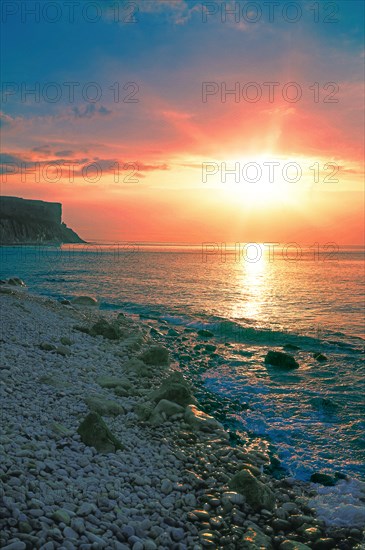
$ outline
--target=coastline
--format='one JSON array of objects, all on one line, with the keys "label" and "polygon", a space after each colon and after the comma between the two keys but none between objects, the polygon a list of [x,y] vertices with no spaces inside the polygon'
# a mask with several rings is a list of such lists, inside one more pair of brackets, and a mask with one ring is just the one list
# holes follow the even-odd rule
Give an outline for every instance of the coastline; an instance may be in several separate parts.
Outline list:
[{"label": "coastline", "polygon": [[[4,494],[1,505],[2,547],[17,550],[29,548],[104,548],[150,550],[155,548],[196,549],[204,548],[306,550],[361,548],[361,531],[356,528],[329,528],[315,516],[309,502],[316,493],[313,485],[288,478],[276,479],[263,471],[270,461],[266,453],[240,445],[231,446],[228,434],[220,423],[202,412],[189,382],[171,374],[180,372],[178,363],[169,364],[160,348],[172,350],[168,339],[158,334],[148,324],[114,312],[100,312],[97,308],[58,302],[3,285],[0,289],[3,355],[1,371],[4,433],[1,437],[1,453],[7,456],[0,467]],[[101,453],[81,441],[78,429],[90,410],[103,410],[103,420],[124,448],[110,453]],[[101,318],[107,321],[97,334],[91,330]],[[161,393],[161,381],[170,379],[165,394]],[[160,352],[152,354],[154,347],[159,346]],[[171,402],[178,406],[172,407],[162,401]],[[242,479],[236,475],[245,471]]]}]

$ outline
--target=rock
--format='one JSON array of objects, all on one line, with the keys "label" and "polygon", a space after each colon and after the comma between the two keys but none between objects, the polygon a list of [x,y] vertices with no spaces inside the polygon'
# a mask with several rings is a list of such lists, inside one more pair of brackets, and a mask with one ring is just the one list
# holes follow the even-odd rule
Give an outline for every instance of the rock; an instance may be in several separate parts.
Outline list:
[{"label": "rock", "polygon": [[167,495],[171,493],[173,489],[173,486],[170,480],[166,479],[165,478],[162,482],[161,487],[161,491],[165,494]]},{"label": "rock", "polygon": [[122,406],[121,406],[116,402],[112,400],[107,399],[102,396],[93,395],[88,397],[84,400],[91,411],[95,412],[103,416],[117,416],[125,412]]},{"label": "rock", "polygon": [[300,350],[300,347],[296,345],[289,343],[287,343],[283,345],[283,348],[288,350],[295,351]]},{"label": "rock", "polygon": [[11,543],[9,545],[3,546],[2,547],[3,550],[25,550],[27,547],[25,543],[21,541],[18,540]]},{"label": "rock", "polygon": [[17,277],[12,277],[14,278],[10,278],[7,280],[7,284],[13,286],[19,286],[24,287],[26,286],[25,282],[21,279]]},{"label": "rock", "polygon": [[62,344],[66,346],[67,345],[72,345],[72,342],[70,338],[66,337],[61,337],[60,341],[61,343]]},{"label": "rock", "polygon": [[156,406],[153,410],[149,419],[149,422],[154,425],[159,425],[164,422],[164,418],[163,414],[167,418],[179,413],[183,413],[184,411],[183,407],[173,402],[163,399],[156,405]]},{"label": "rock", "polygon": [[333,486],[335,485],[337,480],[333,477],[327,474],[321,473],[315,473],[311,475],[310,480],[312,482],[321,484],[325,486]]},{"label": "rock", "polygon": [[249,527],[243,536],[240,546],[241,550],[272,550],[273,547],[271,541],[270,537],[264,534],[257,526],[255,527],[251,526],[253,527]]},{"label": "rock", "polygon": [[245,496],[247,503],[255,510],[259,510],[262,508],[269,510],[273,510],[275,506],[275,498],[274,494],[270,489],[257,479],[255,477],[249,470],[242,470],[233,476],[229,483],[229,487],[233,490],[238,492]]},{"label": "rock", "polygon": [[275,351],[269,351],[265,358],[265,363],[270,364],[274,366],[280,367],[288,369],[294,369],[299,368],[299,365],[292,355],[283,352]]},{"label": "rock", "polygon": [[71,521],[71,519],[67,511],[63,509],[58,509],[60,510],[55,511],[52,516],[54,520],[58,523],[63,523],[67,525],[69,525]]},{"label": "rock", "polygon": [[194,405],[189,405],[187,406],[184,418],[186,423],[193,429],[200,431],[206,432],[210,432],[224,431],[224,427],[216,419],[200,410]]},{"label": "rock", "polygon": [[[78,507],[77,514],[80,516],[88,516],[92,514],[96,511],[96,507],[93,503],[83,502],[79,508]],[[76,531],[80,532],[80,529],[84,529],[84,524],[78,523],[76,526],[73,522],[73,526]]]},{"label": "rock", "polygon": [[67,429],[66,427],[61,424],[54,422],[50,425],[51,430],[57,435],[61,437],[67,437],[72,435],[72,434],[71,430]]},{"label": "rock", "polygon": [[139,376],[143,376],[144,377],[153,375],[153,373],[148,366],[144,362],[139,359],[135,358],[132,358],[124,364],[124,368],[128,371],[131,371],[135,373]]},{"label": "rock", "polygon": [[52,376],[46,375],[39,377],[39,382],[42,384],[53,386],[54,388],[61,389],[70,388],[71,384],[60,378]]},{"label": "rock", "polygon": [[131,385],[127,380],[120,378],[109,376],[101,376],[96,379],[96,381],[101,387],[109,389],[114,388],[121,386],[126,387],[126,385],[131,388]]},{"label": "rock", "polygon": [[135,412],[138,417],[140,421],[145,421],[149,420],[154,409],[154,405],[151,403],[146,402],[148,403],[141,403],[137,404],[135,408]]},{"label": "rock", "polygon": [[150,397],[152,401],[158,402],[161,400],[171,401],[182,406],[197,402],[192,395],[189,383],[185,379],[181,373],[177,372],[172,372],[169,377],[164,380],[158,389],[151,393]]},{"label": "rock", "polygon": [[116,322],[108,322],[105,318],[100,318],[89,330],[89,334],[92,336],[100,335],[107,339],[113,340],[117,340],[122,337],[122,333],[119,324]]},{"label": "rock", "polygon": [[313,358],[320,362],[324,362],[327,361],[327,357],[324,354],[317,352],[313,354]]},{"label": "rock", "polygon": [[332,550],[336,545],[335,540],[332,538],[319,538],[313,545],[313,549],[316,550]]},{"label": "rock", "polygon": [[51,344],[44,342],[42,342],[39,346],[40,349],[46,351],[51,351],[55,349],[55,346]]},{"label": "rock", "polygon": [[64,356],[69,356],[71,353],[70,349],[63,345],[57,346],[55,350],[57,354]]},{"label": "rock", "polygon": [[96,306],[98,302],[97,301],[95,298],[88,296],[79,296],[72,299],[72,304],[76,305],[87,306]]},{"label": "rock", "polygon": [[279,547],[280,550],[310,550],[312,549],[308,546],[304,544],[297,541],[289,540],[289,539],[282,542]]},{"label": "rock", "polygon": [[94,447],[98,452],[107,453],[114,452],[119,449],[123,449],[123,445],[118,440],[111,432],[99,414],[95,412],[90,412],[80,425],[77,431],[80,436],[82,441],[85,445]]},{"label": "rock", "polygon": [[140,358],[145,364],[158,366],[159,365],[169,365],[169,352],[165,347],[161,346],[152,346],[141,354]]},{"label": "rock", "polygon": [[203,329],[201,329],[197,331],[197,334],[202,337],[209,338],[214,336],[214,332],[213,334],[211,331]]},{"label": "rock", "polygon": [[206,344],[205,346],[205,350],[209,353],[213,353],[216,349],[216,346],[211,344]]}]

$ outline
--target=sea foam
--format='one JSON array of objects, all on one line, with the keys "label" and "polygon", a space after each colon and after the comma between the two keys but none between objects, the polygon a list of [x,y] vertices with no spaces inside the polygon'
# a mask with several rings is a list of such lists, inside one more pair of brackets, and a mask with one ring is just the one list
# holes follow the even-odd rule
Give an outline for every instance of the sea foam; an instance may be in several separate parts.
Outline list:
[{"label": "sea foam", "polygon": [[318,488],[318,494],[308,502],[309,506],[315,509],[319,518],[323,520],[328,526],[351,527],[363,528],[365,524],[365,483],[356,479],[351,479],[348,481],[342,481],[338,483],[333,487],[322,487]]}]

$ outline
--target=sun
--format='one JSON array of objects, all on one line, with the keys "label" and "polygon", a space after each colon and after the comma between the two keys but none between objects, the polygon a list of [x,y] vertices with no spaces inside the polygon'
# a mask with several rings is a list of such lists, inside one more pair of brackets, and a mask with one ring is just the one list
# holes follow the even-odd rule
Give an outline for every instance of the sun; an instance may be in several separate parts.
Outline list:
[{"label": "sun", "polygon": [[246,206],[263,209],[288,204],[297,204],[308,186],[308,180],[307,173],[303,171],[303,161],[295,158],[283,158],[266,155],[258,155],[250,158],[243,157],[221,164],[220,180],[227,197],[234,201],[243,201]]}]

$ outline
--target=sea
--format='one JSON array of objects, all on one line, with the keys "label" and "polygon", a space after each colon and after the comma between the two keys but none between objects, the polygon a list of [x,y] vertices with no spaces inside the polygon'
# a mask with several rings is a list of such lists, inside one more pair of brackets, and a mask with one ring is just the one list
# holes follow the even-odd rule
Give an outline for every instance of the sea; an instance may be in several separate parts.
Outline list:
[{"label": "sea", "polygon": [[[200,394],[224,402],[224,423],[238,441],[248,437],[259,448],[270,448],[277,458],[277,473],[306,481],[316,472],[345,477],[355,483],[349,494],[349,505],[365,479],[365,387],[364,346],[365,340],[364,247],[338,246],[333,243],[320,244],[218,243],[181,244],[120,242],[54,246],[4,246],[0,248],[1,279],[17,276],[26,281],[28,292],[59,299],[70,299],[75,296],[86,295],[97,298],[102,310],[121,311],[141,319],[173,340],[173,334],[183,334],[184,351],[176,348],[175,359],[188,376],[190,371],[201,389]],[[300,367],[290,371],[266,364],[264,360],[269,349],[292,353]],[[199,345],[198,330],[206,330],[212,335],[203,341],[216,347],[215,352],[196,362],[195,346]],[[337,491],[330,486],[321,491]],[[321,353],[322,362],[314,357]],[[338,493],[346,493],[344,486]]]}]

